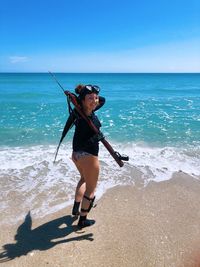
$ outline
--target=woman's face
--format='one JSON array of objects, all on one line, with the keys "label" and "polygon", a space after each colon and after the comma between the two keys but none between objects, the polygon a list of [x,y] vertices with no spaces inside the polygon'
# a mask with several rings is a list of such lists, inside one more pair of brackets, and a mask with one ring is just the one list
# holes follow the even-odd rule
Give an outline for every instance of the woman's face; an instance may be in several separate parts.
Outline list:
[{"label": "woman's face", "polygon": [[99,103],[99,98],[97,94],[95,93],[91,93],[93,94],[88,94],[86,95],[84,100],[82,100],[82,102],[84,109],[87,109],[88,111],[92,111],[96,108]]}]

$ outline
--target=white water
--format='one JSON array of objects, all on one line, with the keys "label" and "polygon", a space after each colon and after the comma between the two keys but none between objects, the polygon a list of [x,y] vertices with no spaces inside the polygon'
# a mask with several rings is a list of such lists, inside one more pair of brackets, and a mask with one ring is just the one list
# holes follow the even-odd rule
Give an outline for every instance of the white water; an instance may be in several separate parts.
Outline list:
[{"label": "white water", "polygon": [[[30,210],[35,217],[41,217],[72,204],[76,185],[79,178],[78,173],[71,159],[71,144],[61,145],[57,159],[57,163],[53,164],[54,155],[56,146],[44,146],[5,148],[1,148],[0,153],[0,182],[1,188],[0,201],[1,223],[12,223],[22,218]],[[130,143],[123,146],[116,143],[113,147],[119,152],[129,155],[130,159],[128,163],[125,163],[124,167],[120,168],[101,144],[99,157],[101,164],[101,171],[96,194],[98,200],[106,190],[117,185],[127,185],[135,183],[136,175],[137,170],[141,172],[141,179],[145,185],[150,181],[160,182],[171,178],[173,173],[178,171],[182,171],[191,175],[197,178],[200,174],[200,155],[199,150],[168,147],[161,148],[149,147],[143,144],[138,144]]]}]

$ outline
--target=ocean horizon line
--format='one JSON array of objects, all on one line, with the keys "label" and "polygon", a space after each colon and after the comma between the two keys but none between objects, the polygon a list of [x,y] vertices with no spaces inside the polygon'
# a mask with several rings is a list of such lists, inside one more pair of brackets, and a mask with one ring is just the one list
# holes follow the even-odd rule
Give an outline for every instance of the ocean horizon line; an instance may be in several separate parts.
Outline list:
[{"label": "ocean horizon line", "polygon": [[[200,74],[200,72],[58,72],[50,71],[52,72],[58,74]],[[37,72],[32,71],[28,72],[14,72],[10,71],[12,72],[0,72],[0,74],[48,74],[49,72],[49,71],[43,72],[45,71]]]}]

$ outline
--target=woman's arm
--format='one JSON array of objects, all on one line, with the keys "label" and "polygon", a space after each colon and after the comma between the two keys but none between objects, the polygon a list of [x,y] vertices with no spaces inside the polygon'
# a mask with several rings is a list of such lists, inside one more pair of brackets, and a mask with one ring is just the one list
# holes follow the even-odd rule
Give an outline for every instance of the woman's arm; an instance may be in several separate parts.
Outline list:
[{"label": "woman's arm", "polygon": [[68,118],[64,127],[60,141],[60,144],[68,132],[69,130],[73,125],[76,118],[74,112],[72,112]]},{"label": "woman's arm", "polygon": [[70,112],[70,115],[67,120],[65,126],[63,130],[62,135],[60,139],[59,143],[57,147],[55,155],[54,162],[56,161],[57,153],[58,155],[59,148],[62,142],[70,128],[73,126],[75,120],[75,116],[73,111],[71,114]]}]

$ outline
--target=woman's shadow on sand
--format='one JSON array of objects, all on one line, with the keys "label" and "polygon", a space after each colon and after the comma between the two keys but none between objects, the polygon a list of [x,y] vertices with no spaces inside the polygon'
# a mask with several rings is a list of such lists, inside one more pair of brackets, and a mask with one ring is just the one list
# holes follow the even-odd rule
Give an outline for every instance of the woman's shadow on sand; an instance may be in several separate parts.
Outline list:
[{"label": "woman's shadow on sand", "polygon": [[[0,253],[0,263],[12,260],[23,255],[27,255],[30,252],[36,250],[47,250],[59,244],[63,243],[67,243],[73,241],[79,241],[84,240],[93,241],[93,233],[83,235],[81,232],[79,236],[66,239],[65,237],[70,234],[78,230],[77,226],[71,224],[78,218],[69,215],[54,220],[46,223],[32,230],[32,220],[30,212],[26,215],[24,222],[18,227],[17,232],[15,236],[16,243],[7,244],[3,245],[3,252]],[[54,240],[59,239],[60,240]]]}]

